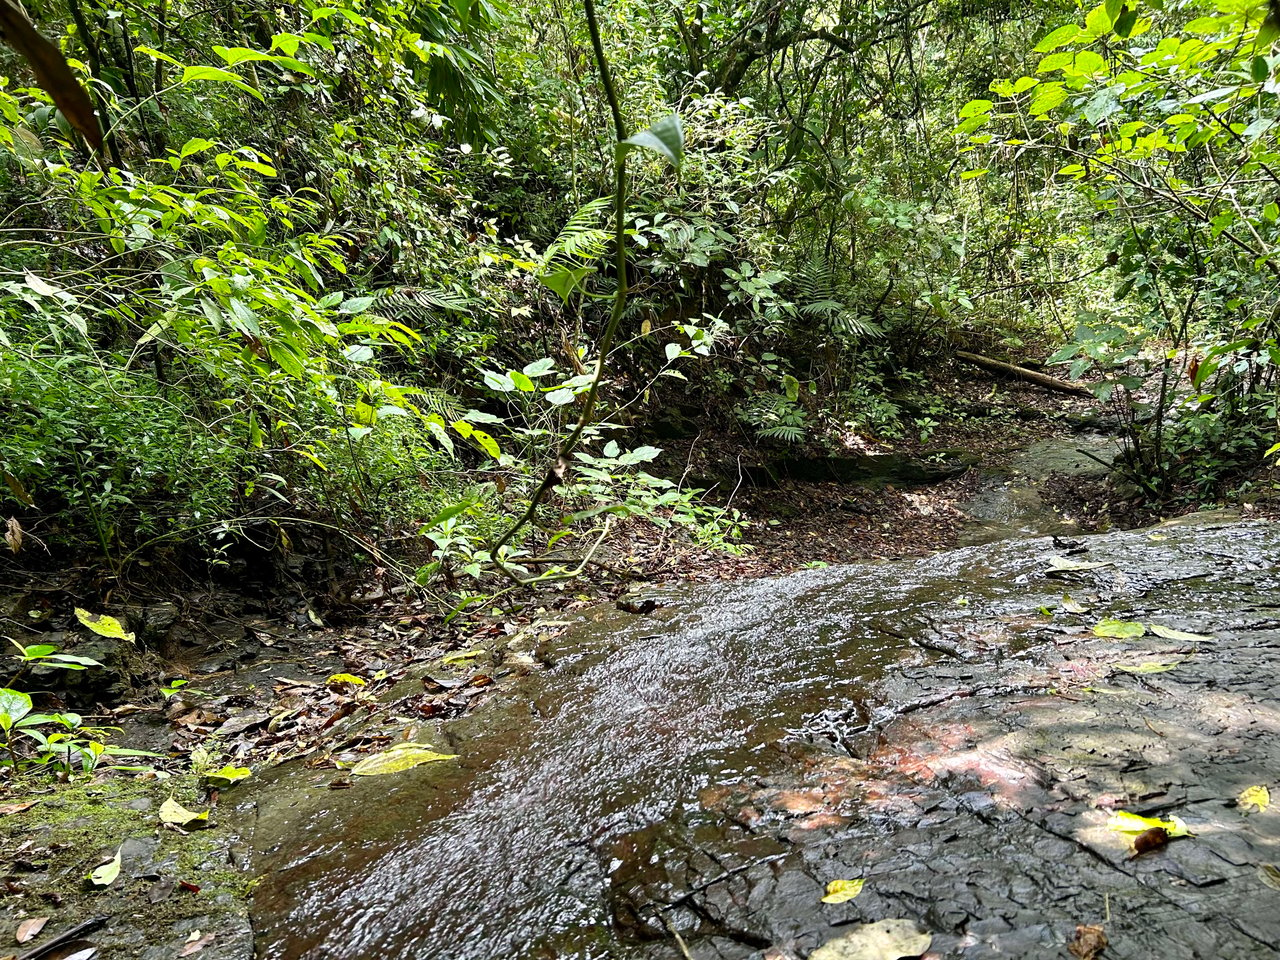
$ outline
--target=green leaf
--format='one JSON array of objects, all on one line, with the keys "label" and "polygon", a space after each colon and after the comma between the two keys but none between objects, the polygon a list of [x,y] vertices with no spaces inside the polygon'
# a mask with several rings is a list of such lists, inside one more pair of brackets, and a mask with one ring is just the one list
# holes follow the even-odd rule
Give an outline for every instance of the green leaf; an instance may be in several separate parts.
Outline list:
[{"label": "green leaf", "polygon": [[1128,38],[1136,25],[1138,17],[1138,12],[1136,8],[1125,7],[1122,13],[1116,20],[1114,26],[1115,33],[1122,38]]},{"label": "green leaf", "polygon": [[511,371],[507,374],[517,389],[522,392],[531,392],[535,390],[535,386],[531,379],[522,372],[515,371]]},{"label": "green leaf", "polygon": [[208,149],[215,146],[215,142],[198,137],[190,139],[184,144],[179,153],[179,158],[184,159],[190,156]]},{"label": "green leaf", "polygon": [[427,763],[455,759],[456,755],[438,753],[425,744],[410,742],[402,742],[381,753],[372,755],[361,760],[351,768],[351,774],[358,776],[382,775],[399,772]]},{"label": "green leaf", "polygon": [[559,295],[563,302],[567,303],[572,294],[582,286],[586,277],[595,272],[595,267],[584,267],[574,268],[565,266],[551,272],[539,275],[539,280],[547,287]]},{"label": "green leaf", "polygon": [[531,362],[524,367],[522,372],[527,376],[531,378],[536,378],[548,375],[554,371],[555,363],[551,358],[544,357],[536,361]]},{"label": "green leaf", "polygon": [[175,797],[171,796],[161,804],[158,813],[161,823],[183,826],[199,822],[207,824],[209,817],[209,810],[198,813],[187,809],[177,802]]},{"label": "green leaf", "polygon": [[1077,53],[1072,64],[1073,71],[1079,74],[1092,75],[1106,70],[1106,61],[1102,56],[1091,50],[1084,50]]},{"label": "green leaf", "polygon": [[342,302],[337,309],[339,313],[346,314],[358,314],[366,312],[374,302],[376,298],[369,296],[350,298]]},{"label": "green leaf", "polygon": [[545,396],[545,400],[552,405],[560,406],[572,403],[576,397],[576,393],[573,389],[560,388],[549,392]]},{"label": "green leaf", "polygon": [[94,886],[107,887],[118,878],[121,868],[121,847],[111,860],[99,866],[89,873],[86,877]]},{"label": "green leaf", "polygon": [[237,75],[228,71],[209,66],[186,66],[180,82],[184,84],[189,82],[198,80],[225,83],[230,84],[244,91],[265,102],[263,95],[244,81]]},{"label": "green leaf", "polygon": [[109,638],[118,639],[134,642],[135,634],[131,632],[126,632],[120,621],[113,617],[103,614],[93,614],[81,608],[75,608],[75,615],[82,624],[98,635]]},{"label": "green leaf", "polygon": [[1102,620],[1092,628],[1094,636],[1126,640],[1139,638],[1145,635],[1146,629],[1141,622],[1123,621],[1108,618]]},{"label": "green leaf", "polygon": [[1114,20],[1112,13],[1108,11],[1109,3],[1103,3],[1093,9],[1086,17],[1085,25],[1088,32],[1095,37],[1101,37],[1111,32]]},{"label": "green leaf", "polygon": [[684,154],[684,140],[682,124],[678,114],[674,113],[644,130],[619,143],[617,148],[619,158],[629,149],[638,148],[652,151],[663,157],[676,168],[680,167]]},{"label": "green leaf", "polygon": [[1079,26],[1075,24],[1067,24],[1054,30],[1044,37],[1034,48],[1035,52],[1047,53],[1055,50],[1075,40],[1082,32]]},{"label": "green leaf", "polygon": [[7,731],[31,711],[33,704],[30,696],[24,692],[9,688],[0,688],[0,729]]}]

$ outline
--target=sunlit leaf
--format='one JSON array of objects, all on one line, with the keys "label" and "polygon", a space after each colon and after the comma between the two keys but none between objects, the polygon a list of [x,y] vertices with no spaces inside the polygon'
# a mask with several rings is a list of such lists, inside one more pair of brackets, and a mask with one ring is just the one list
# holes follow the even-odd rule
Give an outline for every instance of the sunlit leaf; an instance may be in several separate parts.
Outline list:
[{"label": "sunlit leaf", "polygon": [[1107,618],[1100,621],[1093,628],[1094,636],[1126,640],[1139,638],[1145,635],[1146,629],[1141,622],[1125,621]]},{"label": "sunlit leaf", "polygon": [[665,158],[675,167],[680,167],[684,154],[684,140],[682,124],[678,115],[674,113],[644,130],[630,137],[618,144],[618,151],[620,155],[628,149],[640,148],[654,152]]},{"label": "sunlit leaf", "polygon": [[854,879],[850,880],[838,879],[827,884],[824,895],[821,899],[821,903],[836,904],[844,903],[855,898],[861,893],[865,883],[865,879]]},{"label": "sunlit leaf", "polygon": [[182,806],[174,797],[170,796],[161,804],[158,814],[161,822],[178,826],[186,826],[195,822],[207,823],[209,816],[209,810],[197,813]]},{"label": "sunlit leaf", "polygon": [[366,757],[353,766],[350,771],[353,775],[362,776],[381,775],[399,772],[427,763],[455,759],[456,755],[443,754],[433,750],[427,745],[411,742],[404,742],[396,745],[381,753]]},{"label": "sunlit leaf", "polygon": [[86,876],[92,885],[103,887],[108,886],[118,878],[121,868],[121,851],[119,848],[114,857],[109,861],[97,867]]},{"label": "sunlit leaf", "polygon": [[1252,808],[1249,812],[1264,812],[1270,805],[1270,795],[1268,787],[1263,784],[1246,788],[1237,796],[1237,803],[1243,808]]},{"label": "sunlit leaf", "polygon": [[135,633],[127,632],[119,620],[111,616],[103,614],[93,614],[81,608],[75,608],[75,615],[82,624],[98,635],[109,638],[126,640],[132,643],[135,639]]},{"label": "sunlit leaf", "polygon": [[351,684],[357,686],[362,686],[366,685],[366,681],[360,677],[347,673],[338,673],[329,676],[326,682],[329,686],[340,684]]},{"label": "sunlit leaf", "polygon": [[1140,834],[1153,828],[1162,828],[1173,838],[1183,837],[1192,835],[1182,818],[1174,816],[1167,820],[1145,817],[1125,811],[1116,811],[1107,822],[1107,827],[1118,833],[1132,835]]},{"label": "sunlit leaf", "polygon": [[1157,624],[1153,623],[1147,625],[1152,633],[1160,637],[1167,639],[1186,642],[1196,642],[1211,641],[1212,637],[1177,630]]},{"label": "sunlit leaf", "polygon": [[221,788],[228,787],[251,776],[251,769],[238,767],[228,764],[219,770],[205,776],[211,785]]}]

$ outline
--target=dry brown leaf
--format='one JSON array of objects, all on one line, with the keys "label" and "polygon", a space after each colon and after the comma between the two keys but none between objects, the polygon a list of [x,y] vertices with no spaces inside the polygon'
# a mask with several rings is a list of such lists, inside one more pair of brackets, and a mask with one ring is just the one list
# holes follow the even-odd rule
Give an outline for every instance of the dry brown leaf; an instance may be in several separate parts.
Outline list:
[{"label": "dry brown leaf", "polygon": [[178,954],[179,957],[186,957],[194,955],[213,943],[216,938],[216,934],[211,932],[198,937],[197,939],[189,940],[181,949]]},{"label": "dry brown leaf", "polygon": [[49,920],[49,916],[30,918],[22,922],[18,927],[15,936],[16,941],[21,945],[35,938],[41,931]]},{"label": "dry brown leaf", "polygon": [[6,543],[14,554],[20,553],[23,543],[23,530],[16,518],[11,516],[7,521],[4,539]]},{"label": "dry brown leaf", "polygon": [[1068,945],[1069,952],[1080,960],[1094,960],[1104,951],[1108,944],[1108,939],[1102,927],[1095,925],[1082,925],[1077,926],[1074,937]]},{"label": "dry brown leaf", "polygon": [[0,804],[0,815],[7,815],[22,812],[36,805],[39,801],[24,802],[4,804]]}]

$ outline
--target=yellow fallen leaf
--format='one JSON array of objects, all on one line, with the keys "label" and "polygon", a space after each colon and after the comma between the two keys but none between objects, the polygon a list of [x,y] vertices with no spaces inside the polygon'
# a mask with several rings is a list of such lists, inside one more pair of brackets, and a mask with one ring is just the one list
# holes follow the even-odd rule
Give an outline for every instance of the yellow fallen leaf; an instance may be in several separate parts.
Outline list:
[{"label": "yellow fallen leaf", "polygon": [[350,771],[353,775],[362,776],[381,775],[403,771],[422,764],[444,760],[455,759],[456,755],[441,754],[420,743],[404,742],[396,745],[383,752],[366,757],[354,765]]},{"label": "yellow fallen leaf", "polygon": [[366,681],[359,677],[348,673],[338,673],[330,676],[326,682],[329,686],[346,683],[358,686],[362,686],[366,685]]},{"label": "yellow fallen leaf", "polygon": [[1102,620],[1094,626],[1093,631],[1094,635],[1101,637],[1126,640],[1140,638],[1145,634],[1146,630],[1142,623],[1134,621],[1124,621],[1108,618]]},{"label": "yellow fallen leaf", "polygon": [[855,879],[851,880],[832,880],[826,887],[825,895],[821,899],[822,903],[837,904],[844,903],[857,897],[861,892],[865,883],[865,879]]},{"label": "yellow fallen leaf", "polygon": [[136,639],[134,633],[125,631],[124,627],[118,619],[104,614],[93,614],[81,608],[75,608],[75,615],[82,624],[98,635],[115,639],[121,639],[132,642]]},{"label": "yellow fallen leaf", "polygon": [[1120,833],[1137,835],[1153,828],[1163,828],[1173,838],[1188,836],[1192,835],[1183,820],[1176,816],[1166,820],[1145,817],[1124,811],[1118,811],[1109,818],[1107,825],[1111,830]]},{"label": "yellow fallen leaf", "polygon": [[1242,807],[1252,807],[1253,809],[1245,812],[1263,812],[1270,806],[1270,795],[1268,787],[1264,785],[1248,787],[1238,795],[1237,802]]},{"label": "yellow fallen leaf", "polygon": [[160,820],[164,823],[180,826],[186,826],[199,821],[207,822],[209,817],[208,810],[199,813],[186,809],[171,796],[161,804],[159,811]]}]

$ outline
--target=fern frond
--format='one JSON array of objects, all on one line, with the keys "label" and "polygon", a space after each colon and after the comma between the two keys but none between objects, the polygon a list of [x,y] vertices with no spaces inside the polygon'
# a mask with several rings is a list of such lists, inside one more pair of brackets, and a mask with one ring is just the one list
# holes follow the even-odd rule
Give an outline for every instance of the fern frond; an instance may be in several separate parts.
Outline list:
[{"label": "fern frond", "polygon": [[478,302],[461,294],[437,288],[412,288],[404,287],[380,291],[370,309],[374,313],[385,318],[400,321],[413,320],[424,322],[430,320],[437,311],[466,312]]}]

